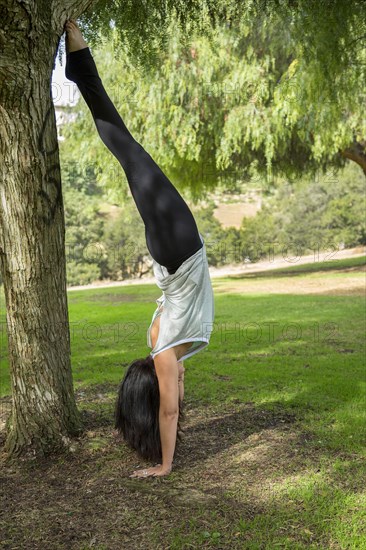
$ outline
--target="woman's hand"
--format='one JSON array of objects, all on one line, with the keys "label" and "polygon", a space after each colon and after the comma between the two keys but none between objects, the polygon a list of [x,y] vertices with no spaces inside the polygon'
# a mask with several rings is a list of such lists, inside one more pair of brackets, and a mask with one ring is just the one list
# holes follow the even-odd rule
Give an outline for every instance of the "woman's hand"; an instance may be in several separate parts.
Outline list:
[{"label": "woman's hand", "polygon": [[172,468],[172,466],[168,467],[163,467],[160,463],[155,466],[150,468],[138,470],[136,470],[128,477],[139,477],[158,476],[162,476],[167,475],[171,472]]}]

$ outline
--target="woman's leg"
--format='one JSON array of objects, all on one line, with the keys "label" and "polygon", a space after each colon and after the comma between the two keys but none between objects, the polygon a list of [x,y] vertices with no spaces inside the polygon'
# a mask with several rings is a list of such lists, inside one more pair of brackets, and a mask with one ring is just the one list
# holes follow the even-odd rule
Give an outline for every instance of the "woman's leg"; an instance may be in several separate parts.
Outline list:
[{"label": "woman's leg", "polygon": [[131,192],[144,223],[147,246],[152,256],[157,262],[166,267],[170,273],[174,273],[181,263],[201,248],[202,244],[194,218],[188,206],[170,181],[151,157],[129,132],[104,88],[89,48],[87,47],[67,54],[66,77],[76,83],[91,111],[97,129],[101,139],[118,160],[125,171]]}]

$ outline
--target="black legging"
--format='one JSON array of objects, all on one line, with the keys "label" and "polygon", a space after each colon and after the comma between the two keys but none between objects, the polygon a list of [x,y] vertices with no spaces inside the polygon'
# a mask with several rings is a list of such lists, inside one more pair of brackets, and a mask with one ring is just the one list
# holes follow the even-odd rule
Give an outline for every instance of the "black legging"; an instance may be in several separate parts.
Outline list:
[{"label": "black legging", "polygon": [[188,258],[201,248],[202,244],[195,220],[188,206],[170,181],[151,157],[129,132],[104,88],[89,47],[68,54],[65,73],[67,78],[75,82],[91,111],[98,132],[103,142],[118,160],[125,171],[131,192],[145,226],[146,243],[151,255],[157,262],[166,267],[169,273],[174,273],[184,260]]}]

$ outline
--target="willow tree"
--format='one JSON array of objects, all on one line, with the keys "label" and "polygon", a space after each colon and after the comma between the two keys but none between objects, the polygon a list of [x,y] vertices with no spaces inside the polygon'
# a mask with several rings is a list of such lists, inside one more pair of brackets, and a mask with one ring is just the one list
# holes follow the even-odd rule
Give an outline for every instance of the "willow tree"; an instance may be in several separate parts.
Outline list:
[{"label": "willow tree", "polygon": [[[234,188],[239,181],[246,181],[248,186],[266,182],[267,186],[308,176],[315,180],[320,177],[330,186],[336,177],[336,171],[344,166],[348,159],[357,163],[366,175],[366,119],[364,115],[366,70],[366,51],[361,46],[365,39],[365,5],[338,1],[313,3],[298,1],[296,10],[286,1],[278,3],[251,5],[238,16],[221,21],[205,34],[193,35],[188,39],[173,21],[167,30],[167,48],[156,53],[154,65],[138,64],[124,42],[120,42],[120,26],[106,29],[108,40],[94,51],[104,83],[135,137],[145,146],[183,193],[188,190],[197,198],[219,185],[225,189]],[[94,122],[86,105],[82,100],[77,106],[78,116],[75,123],[64,128],[63,157],[98,167],[98,178],[108,197],[117,202],[124,202],[128,189],[121,166],[110,155],[93,130]]]}]

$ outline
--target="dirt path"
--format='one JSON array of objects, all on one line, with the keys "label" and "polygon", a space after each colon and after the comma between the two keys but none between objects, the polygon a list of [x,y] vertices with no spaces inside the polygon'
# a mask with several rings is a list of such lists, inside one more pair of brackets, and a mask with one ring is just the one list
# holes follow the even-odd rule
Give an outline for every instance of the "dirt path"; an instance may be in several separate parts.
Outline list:
[{"label": "dirt path", "polygon": [[[356,247],[356,248],[340,250],[332,254],[328,251],[320,252],[317,258],[312,254],[295,259],[295,261],[278,256],[268,261],[260,261],[252,264],[248,263],[237,265],[229,265],[218,268],[210,267],[210,275],[212,279],[222,277],[233,275],[240,275],[250,273],[255,273],[268,270],[316,262],[336,260],[348,258],[360,257],[366,254],[366,247]],[[155,283],[155,278],[151,276],[141,278],[131,279],[123,281],[101,281],[86,285],[67,287],[68,291],[77,290],[103,288],[118,286],[124,286],[140,284],[151,284]]]}]

